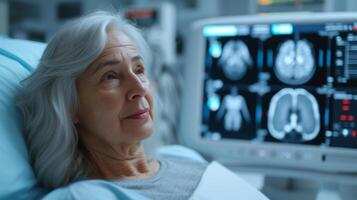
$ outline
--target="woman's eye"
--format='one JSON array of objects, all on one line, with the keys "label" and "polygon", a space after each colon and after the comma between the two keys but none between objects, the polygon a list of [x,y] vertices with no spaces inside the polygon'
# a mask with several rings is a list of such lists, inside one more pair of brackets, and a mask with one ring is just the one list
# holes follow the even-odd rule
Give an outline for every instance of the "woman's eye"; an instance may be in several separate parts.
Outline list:
[{"label": "woman's eye", "polygon": [[102,79],[106,81],[111,81],[109,80],[117,79],[118,78],[116,74],[112,73],[108,73],[104,75]]},{"label": "woman's eye", "polygon": [[137,67],[136,74],[145,74],[145,70],[143,66],[141,65],[140,65]]}]

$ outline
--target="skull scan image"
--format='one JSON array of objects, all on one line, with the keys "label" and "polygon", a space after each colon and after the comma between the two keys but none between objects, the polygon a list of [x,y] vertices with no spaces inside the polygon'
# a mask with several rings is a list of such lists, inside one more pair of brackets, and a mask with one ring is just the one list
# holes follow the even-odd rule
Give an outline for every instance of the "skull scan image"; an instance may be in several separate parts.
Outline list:
[{"label": "skull scan image", "polygon": [[319,111],[318,104],[314,96],[304,89],[298,89],[286,88],[281,90],[273,96],[270,102],[268,112],[268,129],[271,134],[275,139],[292,142],[300,142],[313,140],[318,134],[320,130],[320,116]]},{"label": "skull scan image", "polygon": [[242,125],[242,115],[246,122],[250,122],[250,116],[247,105],[244,98],[240,95],[238,94],[238,90],[236,87],[232,87],[231,92],[230,94],[226,95],[223,99],[221,106],[218,111],[217,116],[217,120],[220,120],[223,116],[224,114],[224,126],[225,130],[230,131],[238,131],[241,129]]},{"label": "skull scan image", "polygon": [[246,73],[248,69],[252,64],[252,61],[248,48],[245,43],[239,40],[231,40],[225,44],[221,57],[219,61],[220,64],[226,77],[231,80],[234,81],[241,79]]},{"label": "skull scan image", "polygon": [[314,73],[316,68],[314,63],[313,52],[312,47],[307,40],[299,40],[295,42],[292,40],[286,40],[280,47],[276,58],[276,62],[274,67],[274,71],[278,79],[284,83],[294,85],[301,84],[305,83],[310,80]]}]

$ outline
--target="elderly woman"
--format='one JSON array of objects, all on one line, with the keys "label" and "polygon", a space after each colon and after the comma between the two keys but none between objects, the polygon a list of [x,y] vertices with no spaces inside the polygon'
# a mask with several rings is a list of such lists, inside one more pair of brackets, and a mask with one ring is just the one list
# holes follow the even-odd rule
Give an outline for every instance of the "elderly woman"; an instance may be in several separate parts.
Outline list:
[{"label": "elderly woman", "polygon": [[155,199],[187,199],[195,189],[205,169],[205,164],[186,161],[170,160],[148,160],[143,149],[142,141],[150,136],[153,131],[153,100],[146,72],[146,67],[148,60],[148,50],[147,45],[137,29],[119,17],[105,12],[98,12],[72,21],[56,34],[48,44],[37,68],[31,76],[24,81],[24,90],[18,98],[18,105],[24,116],[26,138],[31,155],[32,165],[39,182],[48,189],[66,185],[77,180],[86,179],[96,179],[117,180],[116,183],[126,188],[133,188],[145,196]]},{"label": "elderly woman", "polygon": [[[131,189],[144,196],[154,199],[189,199],[197,189],[204,176],[207,165],[194,161],[157,158],[155,161],[147,159],[141,142],[150,136],[153,131],[153,99],[150,89],[150,83],[147,77],[146,68],[149,58],[147,45],[137,29],[119,17],[105,12],[98,12],[70,22],[52,38],[44,52],[37,68],[31,76],[24,80],[24,89],[17,99],[17,103],[24,116],[25,134],[31,156],[32,166],[39,182],[45,187],[51,189],[68,185],[74,181],[95,179],[106,180],[123,188]],[[228,173],[228,177],[236,176]]]}]

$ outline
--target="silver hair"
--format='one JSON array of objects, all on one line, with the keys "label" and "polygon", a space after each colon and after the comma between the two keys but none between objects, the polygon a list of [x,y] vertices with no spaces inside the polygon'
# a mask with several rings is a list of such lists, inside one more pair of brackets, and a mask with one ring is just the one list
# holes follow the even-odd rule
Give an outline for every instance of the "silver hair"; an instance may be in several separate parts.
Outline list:
[{"label": "silver hair", "polygon": [[66,185],[73,181],[84,178],[87,174],[89,165],[80,146],[77,132],[72,120],[74,115],[78,110],[78,100],[76,88],[76,80],[99,55],[103,51],[106,41],[108,29],[115,28],[125,33],[133,42],[138,49],[143,58],[146,65],[150,64],[150,59],[149,49],[139,30],[118,15],[102,11],[99,11],[69,22],[59,31],[55,35],[48,44],[35,71],[26,79],[22,82],[23,86],[23,90],[17,98],[17,105],[23,114],[24,120],[24,132],[31,158],[31,163],[37,178],[42,185],[48,188],[54,188]]}]

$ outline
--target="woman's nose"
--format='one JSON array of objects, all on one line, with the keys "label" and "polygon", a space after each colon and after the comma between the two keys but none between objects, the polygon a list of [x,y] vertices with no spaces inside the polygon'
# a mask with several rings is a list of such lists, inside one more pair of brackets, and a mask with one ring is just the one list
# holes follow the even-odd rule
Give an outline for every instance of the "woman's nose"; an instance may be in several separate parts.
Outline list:
[{"label": "woman's nose", "polygon": [[138,75],[134,74],[132,75],[130,75],[130,80],[128,85],[129,89],[128,92],[128,99],[130,100],[134,100],[137,98],[139,98],[145,96],[147,92],[146,82],[143,82]]}]

